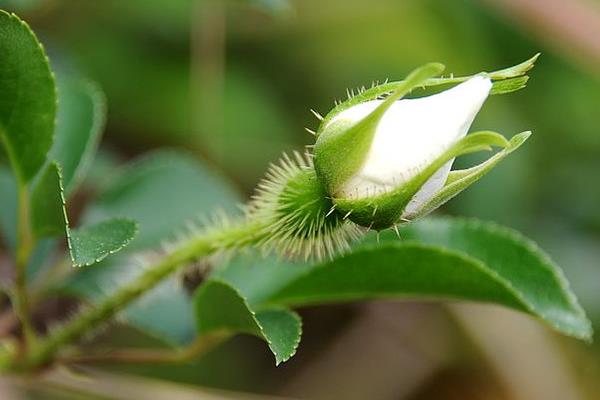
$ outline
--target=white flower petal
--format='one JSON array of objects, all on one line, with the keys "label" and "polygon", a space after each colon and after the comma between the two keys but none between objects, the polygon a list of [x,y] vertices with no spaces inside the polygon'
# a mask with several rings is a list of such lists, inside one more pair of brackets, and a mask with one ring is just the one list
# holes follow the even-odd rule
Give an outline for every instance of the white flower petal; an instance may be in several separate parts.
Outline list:
[{"label": "white flower petal", "polygon": [[[363,198],[389,191],[408,181],[466,134],[477,113],[488,95],[492,85],[490,79],[482,76],[476,76],[463,83],[436,95],[415,99],[404,99],[396,102],[384,114],[378,126],[366,160],[359,172],[344,184],[338,195],[347,198]],[[453,162],[449,162],[434,175],[420,190],[408,206],[406,211],[417,209],[443,186]],[[363,118],[376,108],[383,100],[373,100],[352,107],[336,116],[332,121],[345,119],[354,122]]]}]

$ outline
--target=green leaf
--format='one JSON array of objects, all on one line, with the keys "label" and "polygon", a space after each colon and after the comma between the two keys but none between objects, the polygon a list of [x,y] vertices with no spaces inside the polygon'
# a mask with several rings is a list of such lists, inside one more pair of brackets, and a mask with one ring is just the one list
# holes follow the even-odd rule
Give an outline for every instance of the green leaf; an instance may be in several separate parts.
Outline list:
[{"label": "green leaf", "polygon": [[[424,220],[420,223],[410,225],[400,233],[405,240],[416,240],[425,244],[439,246],[461,252],[482,262],[521,299],[526,306],[527,312],[540,318],[560,332],[580,339],[591,339],[593,329],[562,271],[543,250],[532,241],[516,231],[493,223],[457,218],[436,218]],[[394,240],[391,235],[387,234],[387,240]]]},{"label": "green leaf", "polygon": [[14,15],[0,10],[0,142],[3,144],[20,183],[24,184],[30,181],[45,163],[47,154],[52,144],[56,109],[56,97],[54,80],[43,48],[27,24]]},{"label": "green leaf", "polygon": [[58,95],[59,99],[56,132],[54,143],[50,151],[50,158],[58,161],[62,169],[65,192],[68,194],[72,192],[83,177],[94,157],[105,121],[106,113],[106,108],[104,96],[98,87],[93,83],[86,80],[59,76],[58,83]]},{"label": "green leaf", "polygon": [[[590,323],[570,290],[561,270],[533,243],[516,232],[488,223],[447,218],[443,219],[432,219],[412,224],[401,231],[402,242],[388,231],[381,236],[382,243],[378,245],[373,237],[358,245],[351,254],[314,266],[293,279],[287,279],[278,287],[276,282],[267,290],[271,293],[261,304],[275,306],[297,306],[385,298],[476,301],[499,304],[540,318],[561,333],[582,339],[590,339],[592,334]],[[261,279],[259,270],[255,279]]]},{"label": "green leaf", "polygon": [[4,240],[6,245],[11,248],[14,248],[16,243],[16,232],[17,222],[16,218],[17,214],[17,184],[13,173],[8,169],[0,166],[0,235]]},{"label": "green leaf", "polygon": [[259,311],[254,311],[243,296],[227,283],[214,280],[210,280],[203,285],[195,292],[194,301],[196,313],[197,329],[200,336],[211,332],[224,330],[233,333],[244,333],[254,335],[264,340],[274,354],[277,364],[286,361],[295,354],[301,335],[301,322],[299,316],[294,312],[284,309],[266,309]]},{"label": "green leaf", "polygon": [[[188,221],[198,223],[200,218],[208,216],[219,208],[232,212],[236,211],[239,198],[234,188],[218,174],[186,155],[173,152],[161,152],[146,156],[123,167],[120,173],[108,180],[109,184],[90,207],[83,219],[90,223],[108,218],[125,217],[135,219],[139,225],[139,233],[125,251],[118,256],[105,260],[93,268],[80,269],[66,281],[60,290],[95,302],[110,295],[118,288],[137,278],[144,271],[145,263],[131,257],[132,252],[159,248],[164,241],[173,238],[177,232],[182,232]],[[195,336],[194,312],[191,297],[183,284],[180,276],[173,276],[146,294],[124,311],[122,320],[174,347],[189,344]]]},{"label": "green leaf", "polygon": [[137,232],[137,227],[134,221],[126,219],[110,219],[94,225],[81,228],[74,230],[70,230],[64,200],[61,171],[57,163],[53,162],[47,166],[43,172],[34,183],[31,200],[31,212],[32,230],[36,239],[63,235],[67,236],[72,261],[75,266],[87,266],[100,261],[109,255],[119,251],[131,241]]},{"label": "green leaf", "polygon": [[34,183],[31,195],[31,221],[33,233],[36,239],[61,235],[66,235],[68,227],[68,220],[66,215],[60,167],[54,162],[47,165],[44,170]]},{"label": "green leaf", "polygon": [[75,266],[88,266],[98,262],[110,255],[117,252],[126,246],[135,236],[137,232],[137,225],[135,221],[130,219],[126,219],[114,218],[92,226],[88,226],[70,231],[69,242],[72,261]]}]

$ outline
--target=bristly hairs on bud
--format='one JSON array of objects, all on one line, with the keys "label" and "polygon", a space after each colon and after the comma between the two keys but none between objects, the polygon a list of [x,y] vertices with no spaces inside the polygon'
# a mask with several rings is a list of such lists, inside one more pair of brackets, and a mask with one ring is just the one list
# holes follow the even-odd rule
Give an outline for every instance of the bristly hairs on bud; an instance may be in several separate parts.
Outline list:
[{"label": "bristly hairs on bud", "polygon": [[361,237],[361,229],[354,224],[345,220],[336,212],[334,206],[317,177],[309,154],[294,152],[292,158],[285,153],[279,162],[271,165],[264,179],[260,182],[247,210],[247,219],[265,222],[265,236],[259,243],[263,250],[276,252],[284,256],[318,260],[329,257],[349,248],[349,242]]}]

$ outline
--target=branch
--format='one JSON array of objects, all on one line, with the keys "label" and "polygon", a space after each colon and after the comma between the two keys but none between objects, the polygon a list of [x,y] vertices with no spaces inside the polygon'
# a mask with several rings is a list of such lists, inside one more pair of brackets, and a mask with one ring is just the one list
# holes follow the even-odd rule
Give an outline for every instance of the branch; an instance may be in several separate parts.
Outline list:
[{"label": "branch", "polygon": [[32,250],[34,246],[34,238],[31,230],[30,213],[30,201],[28,189],[24,184],[18,183],[18,208],[17,247],[15,261],[15,281],[13,295],[13,305],[15,313],[20,321],[22,326],[25,350],[33,344],[36,338],[35,331],[31,322],[31,318],[26,283],[26,272]]},{"label": "branch", "polygon": [[31,348],[29,352],[21,357],[5,353],[0,355],[0,370],[27,371],[46,365],[52,361],[58,351],[64,346],[74,342],[112,318],[130,304],[180,268],[193,260],[210,255],[218,251],[236,247],[241,247],[254,243],[262,238],[266,231],[261,222],[253,221],[246,221],[245,223],[212,231],[183,243],[157,263],[150,267],[137,279],[116,290],[114,294],[104,299],[97,306],[87,310],[71,320]]},{"label": "branch", "polygon": [[177,350],[130,349],[124,349],[116,350],[100,354],[84,354],[71,357],[57,358],[58,362],[66,364],[81,364],[114,363],[121,364],[125,363],[132,364],[160,364],[183,363],[193,360],[204,354],[231,337],[231,333],[227,331],[217,331],[198,337],[192,344],[185,348]]}]

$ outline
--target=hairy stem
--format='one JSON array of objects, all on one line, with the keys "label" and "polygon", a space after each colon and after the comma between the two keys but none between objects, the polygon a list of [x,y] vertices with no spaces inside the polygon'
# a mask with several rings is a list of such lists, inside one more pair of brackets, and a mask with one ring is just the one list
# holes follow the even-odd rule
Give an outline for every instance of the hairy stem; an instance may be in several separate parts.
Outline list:
[{"label": "hairy stem", "polygon": [[58,350],[82,337],[87,333],[92,331],[113,317],[143,294],[155,286],[182,266],[196,259],[210,255],[219,250],[252,244],[261,239],[265,232],[263,224],[257,221],[249,221],[237,225],[212,231],[183,243],[172,251],[160,261],[148,268],[140,277],[118,289],[109,297],[101,301],[98,305],[83,312],[31,348],[24,358],[16,358],[8,363],[0,361],[0,368],[15,370],[30,370],[47,364],[51,362]]},{"label": "hairy stem", "polygon": [[15,261],[15,281],[13,298],[14,302],[14,310],[20,321],[22,326],[24,341],[24,349],[26,349],[35,341],[35,331],[32,326],[27,292],[26,271],[27,267],[34,245],[34,240],[30,223],[30,202],[28,189],[24,184],[18,184],[18,215],[17,238],[17,247]]}]

